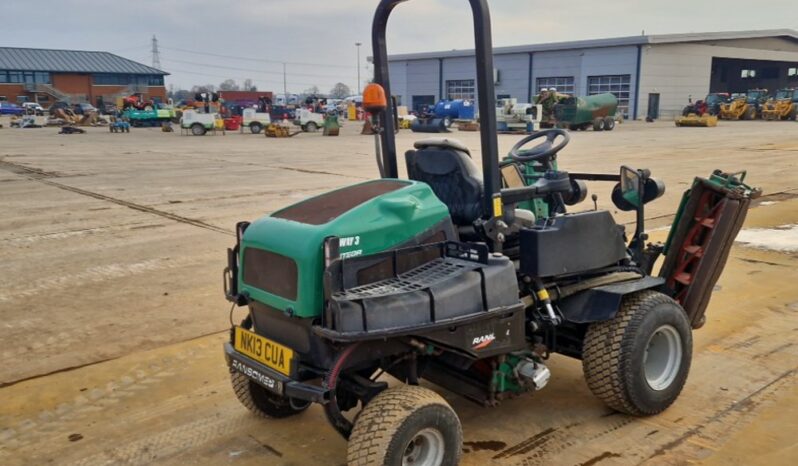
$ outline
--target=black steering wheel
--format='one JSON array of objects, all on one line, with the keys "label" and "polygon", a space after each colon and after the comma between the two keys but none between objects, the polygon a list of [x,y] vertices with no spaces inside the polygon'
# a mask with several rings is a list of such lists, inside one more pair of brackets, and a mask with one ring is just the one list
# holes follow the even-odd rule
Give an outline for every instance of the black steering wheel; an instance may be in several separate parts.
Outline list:
[{"label": "black steering wheel", "polygon": [[[556,128],[539,131],[525,137],[513,146],[508,156],[515,161],[523,163],[543,160],[552,158],[569,143],[570,139],[569,133],[563,129]],[[521,150],[522,147],[534,140],[544,138],[546,139],[529,149]],[[558,136],[562,136],[562,141],[555,145],[554,143]]]}]

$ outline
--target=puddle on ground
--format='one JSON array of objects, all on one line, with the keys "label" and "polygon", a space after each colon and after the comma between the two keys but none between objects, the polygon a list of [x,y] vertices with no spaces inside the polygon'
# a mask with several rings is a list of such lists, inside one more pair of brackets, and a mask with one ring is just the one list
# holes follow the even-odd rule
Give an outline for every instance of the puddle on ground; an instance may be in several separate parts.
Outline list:
[{"label": "puddle on ground", "polygon": [[740,231],[736,239],[737,242],[749,247],[771,250],[782,252],[798,252],[798,225],[794,224],[789,224],[767,229],[763,228],[745,229]]}]

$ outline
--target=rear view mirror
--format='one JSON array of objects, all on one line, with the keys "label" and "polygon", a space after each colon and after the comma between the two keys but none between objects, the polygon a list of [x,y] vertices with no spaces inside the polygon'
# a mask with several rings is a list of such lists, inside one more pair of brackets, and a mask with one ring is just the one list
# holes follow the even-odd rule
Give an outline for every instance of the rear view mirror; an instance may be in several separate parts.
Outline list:
[{"label": "rear view mirror", "polygon": [[[648,170],[637,170],[623,166],[620,173],[620,182],[614,188],[612,194],[612,200],[616,207],[623,211],[633,211],[641,205],[652,201],[662,196],[665,191],[665,185],[660,181],[649,177]],[[641,182],[643,185],[641,190]]]},{"label": "rear view mirror", "polygon": [[640,183],[641,185],[641,177],[639,172],[626,166],[622,166],[620,172],[621,195],[626,202],[634,207],[639,207],[641,200],[640,198],[641,194]]}]

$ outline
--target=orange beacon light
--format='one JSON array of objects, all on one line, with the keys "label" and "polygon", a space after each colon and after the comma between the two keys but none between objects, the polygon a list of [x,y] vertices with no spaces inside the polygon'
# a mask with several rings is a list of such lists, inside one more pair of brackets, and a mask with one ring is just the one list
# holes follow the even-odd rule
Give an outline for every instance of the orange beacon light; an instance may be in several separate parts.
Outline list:
[{"label": "orange beacon light", "polygon": [[384,89],[380,84],[374,83],[370,83],[365,88],[363,92],[363,106],[365,110],[371,113],[376,113],[385,110],[387,107],[387,101]]}]

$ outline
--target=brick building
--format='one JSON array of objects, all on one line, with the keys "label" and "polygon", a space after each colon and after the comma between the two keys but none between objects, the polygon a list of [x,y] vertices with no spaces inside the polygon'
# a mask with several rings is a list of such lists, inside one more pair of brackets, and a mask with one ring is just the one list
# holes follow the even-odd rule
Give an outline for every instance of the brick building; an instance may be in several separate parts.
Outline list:
[{"label": "brick building", "polygon": [[0,101],[19,103],[31,101],[39,102],[46,107],[57,101],[63,100],[71,103],[88,102],[96,105],[102,102],[114,102],[117,97],[134,94],[141,94],[147,99],[167,99],[164,78],[168,73],[107,52],[40,49],[0,47]]}]

